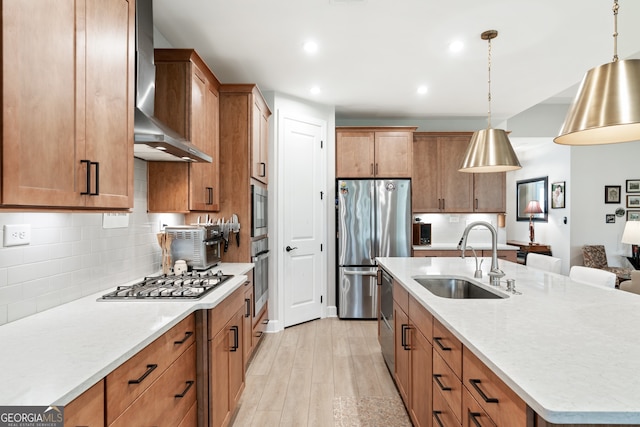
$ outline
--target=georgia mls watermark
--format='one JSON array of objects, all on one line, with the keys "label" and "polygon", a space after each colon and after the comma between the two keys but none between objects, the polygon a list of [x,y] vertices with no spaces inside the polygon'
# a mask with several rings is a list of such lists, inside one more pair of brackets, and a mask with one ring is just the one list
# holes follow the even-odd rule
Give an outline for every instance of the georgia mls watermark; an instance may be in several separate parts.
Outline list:
[{"label": "georgia mls watermark", "polygon": [[0,406],[0,427],[63,427],[64,423],[63,407],[51,406]]}]

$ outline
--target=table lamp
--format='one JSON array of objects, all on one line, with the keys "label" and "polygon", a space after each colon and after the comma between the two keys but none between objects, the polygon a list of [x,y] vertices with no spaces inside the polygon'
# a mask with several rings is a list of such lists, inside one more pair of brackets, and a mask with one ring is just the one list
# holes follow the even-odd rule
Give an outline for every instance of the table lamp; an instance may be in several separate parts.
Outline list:
[{"label": "table lamp", "polygon": [[534,244],[535,234],[533,222],[533,214],[543,213],[540,204],[537,200],[531,200],[528,204],[524,211],[525,214],[530,214],[529,231],[530,244]]},{"label": "table lamp", "polygon": [[638,264],[639,256],[638,250],[638,246],[640,243],[640,221],[627,221],[625,226],[621,240],[622,243],[632,244],[632,257],[634,260],[634,266]]}]

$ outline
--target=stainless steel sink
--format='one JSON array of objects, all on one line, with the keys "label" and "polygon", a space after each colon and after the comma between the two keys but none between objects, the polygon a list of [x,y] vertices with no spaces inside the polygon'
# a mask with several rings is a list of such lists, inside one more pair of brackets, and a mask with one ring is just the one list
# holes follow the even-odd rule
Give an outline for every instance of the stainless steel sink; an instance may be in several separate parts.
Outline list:
[{"label": "stainless steel sink", "polygon": [[435,295],[440,297],[454,299],[500,299],[507,298],[508,296],[498,294],[479,286],[472,282],[465,279],[452,277],[413,277],[417,282]]}]

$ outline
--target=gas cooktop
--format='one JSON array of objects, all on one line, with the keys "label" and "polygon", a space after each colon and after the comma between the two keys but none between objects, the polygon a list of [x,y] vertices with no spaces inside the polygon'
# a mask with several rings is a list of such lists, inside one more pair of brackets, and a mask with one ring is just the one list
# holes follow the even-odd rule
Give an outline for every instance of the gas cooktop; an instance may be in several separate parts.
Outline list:
[{"label": "gas cooktop", "polygon": [[99,300],[131,300],[152,299],[156,300],[185,299],[199,299],[232,277],[234,275],[226,275],[219,271],[215,274],[210,270],[206,272],[188,272],[178,275],[166,275],[147,277],[140,281],[132,285],[127,285],[119,286],[113,291],[102,296]]}]

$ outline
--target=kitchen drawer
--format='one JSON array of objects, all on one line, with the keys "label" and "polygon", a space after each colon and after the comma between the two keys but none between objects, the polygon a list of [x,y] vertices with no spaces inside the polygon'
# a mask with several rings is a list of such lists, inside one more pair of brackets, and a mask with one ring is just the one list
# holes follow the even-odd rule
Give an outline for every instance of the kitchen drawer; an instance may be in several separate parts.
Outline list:
[{"label": "kitchen drawer", "polygon": [[232,294],[225,298],[222,302],[212,309],[208,310],[208,328],[209,326],[208,335],[208,340],[213,339],[224,326],[231,317],[237,312],[239,308],[244,306],[244,296],[245,288],[241,286],[232,293]]},{"label": "kitchen drawer", "polygon": [[466,388],[463,391],[463,413],[462,426],[489,427],[496,427],[496,425],[490,418],[475,399],[474,399]]},{"label": "kitchen drawer", "polygon": [[438,353],[434,351],[433,356],[433,392],[434,396],[438,391],[447,403],[452,412],[458,420],[462,420],[462,385],[460,379],[455,376],[453,372]]},{"label": "kitchen drawer", "polygon": [[394,279],[393,282],[393,299],[400,307],[405,313],[409,313],[409,296],[408,292],[399,282]]},{"label": "kitchen drawer", "polygon": [[445,327],[435,318],[433,321],[433,347],[442,357],[458,378],[462,380],[462,343]]},{"label": "kitchen drawer", "polygon": [[80,426],[97,427],[104,426],[104,380],[101,380],[93,386],[64,407],[64,427],[70,427]]},{"label": "kitchen drawer", "polygon": [[181,356],[122,413],[109,427],[116,427],[149,426],[147,425],[173,427],[182,420],[196,401],[196,345],[192,344]]},{"label": "kitchen drawer", "polygon": [[268,302],[264,307],[262,314],[253,327],[252,340],[252,347],[256,347],[258,344],[267,328],[269,322],[268,315]]},{"label": "kitchen drawer", "polygon": [[[106,400],[107,424],[111,423],[167,369],[189,346],[195,342],[195,318],[193,314],[183,320],[164,334],[121,365],[106,377]],[[139,381],[134,383],[129,381]]]},{"label": "kitchen drawer", "polygon": [[414,326],[419,330],[430,343],[432,343],[433,334],[433,318],[432,314],[419,303],[416,299],[409,295],[409,317]]},{"label": "kitchen drawer", "polygon": [[183,419],[178,426],[179,427],[197,427],[197,402],[194,402],[193,404]]},{"label": "kitchen drawer", "polygon": [[461,427],[461,423],[456,417],[442,395],[439,391],[433,391],[433,427]]},{"label": "kitchen drawer", "polygon": [[472,396],[498,426],[508,426],[513,427],[526,426],[526,403],[521,399],[481,361],[469,350],[465,348],[463,365],[464,378],[463,383]]}]

